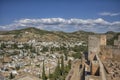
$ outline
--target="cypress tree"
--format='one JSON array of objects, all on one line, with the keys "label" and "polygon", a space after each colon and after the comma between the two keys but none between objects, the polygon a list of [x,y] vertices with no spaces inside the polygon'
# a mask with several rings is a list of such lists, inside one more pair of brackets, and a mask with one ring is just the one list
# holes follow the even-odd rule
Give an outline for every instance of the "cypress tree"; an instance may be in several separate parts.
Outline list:
[{"label": "cypress tree", "polygon": [[57,80],[59,77],[61,72],[60,69],[60,63],[58,58],[58,63],[54,73],[54,80]]},{"label": "cypress tree", "polygon": [[58,58],[58,67],[57,65],[58,71],[57,72],[59,77],[60,73],[60,63]]},{"label": "cypress tree", "polygon": [[71,69],[71,60],[69,60],[68,63],[68,68]]},{"label": "cypress tree", "polygon": [[43,62],[43,66],[42,77],[43,80],[47,80],[46,77],[45,72],[44,61]]},{"label": "cypress tree", "polygon": [[68,60],[68,54],[66,50],[64,50],[65,60]]},{"label": "cypress tree", "polygon": [[14,77],[14,76],[11,71],[9,78],[9,79],[13,79]]},{"label": "cypress tree", "polygon": [[64,58],[65,57],[61,56],[61,75],[64,75]]},{"label": "cypress tree", "polygon": [[51,75],[50,69],[49,67],[49,79],[50,77],[50,73]]}]

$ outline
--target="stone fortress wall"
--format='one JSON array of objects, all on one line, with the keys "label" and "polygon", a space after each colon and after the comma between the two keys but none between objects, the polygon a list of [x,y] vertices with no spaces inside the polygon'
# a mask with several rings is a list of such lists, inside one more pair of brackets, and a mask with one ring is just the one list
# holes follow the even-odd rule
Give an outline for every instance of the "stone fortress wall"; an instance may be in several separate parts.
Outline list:
[{"label": "stone fortress wall", "polygon": [[[119,44],[120,40],[120,36],[118,37],[118,41],[117,39],[114,43],[115,46],[110,46],[106,45],[106,35],[90,35],[88,38],[88,54],[87,59],[85,59],[84,61],[84,57],[82,57],[83,59],[74,61],[72,65],[72,68],[69,73],[65,80],[109,80],[107,76],[108,76],[106,69],[107,69],[104,63],[105,62],[107,61],[104,61],[106,58],[111,59],[115,56],[116,56],[120,55],[120,46]],[[108,62],[107,64],[109,64]],[[110,70],[112,70],[111,68]],[[111,78],[110,80],[112,80]],[[109,72],[109,69],[108,70]]]},{"label": "stone fortress wall", "polygon": [[120,54],[120,34],[118,37],[118,40],[114,40],[114,46],[107,45],[105,46],[101,46],[101,47],[100,50],[101,48],[100,52],[103,56],[103,58],[112,58],[116,56],[119,56]]},{"label": "stone fortress wall", "polygon": [[88,51],[89,59],[90,61],[94,59],[93,58],[95,54],[95,53],[99,53],[100,51],[100,46],[106,46],[106,35],[90,35],[88,39],[89,43],[88,44]]},{"label": "stone fortress wall", "polygon": [[118,40],[114,40],[114,46],[106,45],[106,35],[90,35],[88,39],[89,39],[88,48],[88,50],[89,60],[92,61],[94,56],[96,55],[93,53],[101,53],[101,54],[105,56],[103,57],[109,58],[113,58],[111,57],[116,56],[120,54],[120,35],[118,36]]}]

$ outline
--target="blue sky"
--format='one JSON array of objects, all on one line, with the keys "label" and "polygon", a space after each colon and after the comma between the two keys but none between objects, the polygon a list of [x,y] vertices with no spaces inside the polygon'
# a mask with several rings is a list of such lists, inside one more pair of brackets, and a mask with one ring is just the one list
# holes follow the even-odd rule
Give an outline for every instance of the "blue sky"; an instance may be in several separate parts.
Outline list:
[{"label": "blue sky", "polygon": [[[8,30],[19,29],[31,26],[34,27],[47,30],[59,30],[69,32],[80,30],[92,31],[97,32],[105,32],[111,30],[119,32],[120,30],[120,0],[0,0],[0,29],[3,30]],[[27,23],[23,22],[23,21],[27,20]],[[56,26],[56,23],[60,23],[58,24]],[[49,26],[48,24],[49,21]],[[31,24],[30,22],[31,20]],[[74,22],[74,26],[73,24]],[[69,22],[71,23],[68,23]],[[53,24],[50,24],[51,23]]]}]

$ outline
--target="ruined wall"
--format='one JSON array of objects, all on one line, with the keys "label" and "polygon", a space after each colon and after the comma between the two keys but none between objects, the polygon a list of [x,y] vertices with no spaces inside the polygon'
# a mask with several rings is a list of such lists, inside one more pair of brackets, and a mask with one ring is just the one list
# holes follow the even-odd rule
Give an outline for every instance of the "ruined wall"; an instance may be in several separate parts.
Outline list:
[{"label": "ruined wall", "polygon": [[112,46],[105,46],[103,47],[102,45],[101,50],[100,52],[102,56],[102,59],[114,58],[120,56],[120,47]]},{"label": "ruined wall", "polygon": [[112,58],[112,46],[101,46],[101,51],[100,52],[102,56],[102,59],[111,58]]},{"label": "ruined wall", "polygon": [[120,61],[120,47],[114,47],[113,46],[112,51],[113,60]]}]

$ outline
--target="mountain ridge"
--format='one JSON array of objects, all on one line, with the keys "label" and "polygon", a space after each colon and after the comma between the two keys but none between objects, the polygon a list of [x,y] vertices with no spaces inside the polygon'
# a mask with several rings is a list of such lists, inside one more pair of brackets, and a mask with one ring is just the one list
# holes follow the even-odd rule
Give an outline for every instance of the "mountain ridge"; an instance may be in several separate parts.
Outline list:
[{"label": "mountain ridge", "polygon": [[[103,34],[107,35],[107,37],[109,40],[115,36],[119,34],[120,34],[120,32],[117,32],[109,31],[105,33],[99,33],[89,32],[81,30],[69,33],[61,31],[52,31],[42,30],[37,28],[31,27],[22,29],[18,30],[6,31],[0,31],[0,35],[6,35],[10,36],[9,41],[10,39],[10,38],[14,39],[12,40],[21,41],[25,39],[25,41],[27,41],[31,39],[35,39],[39,41],[86,41],[87,43],[88,35],[99,34]],[[4,40],[4,38],[0,38],[0,40]],[[10,37],[11,35],[15,35],[12,37]]]}]

